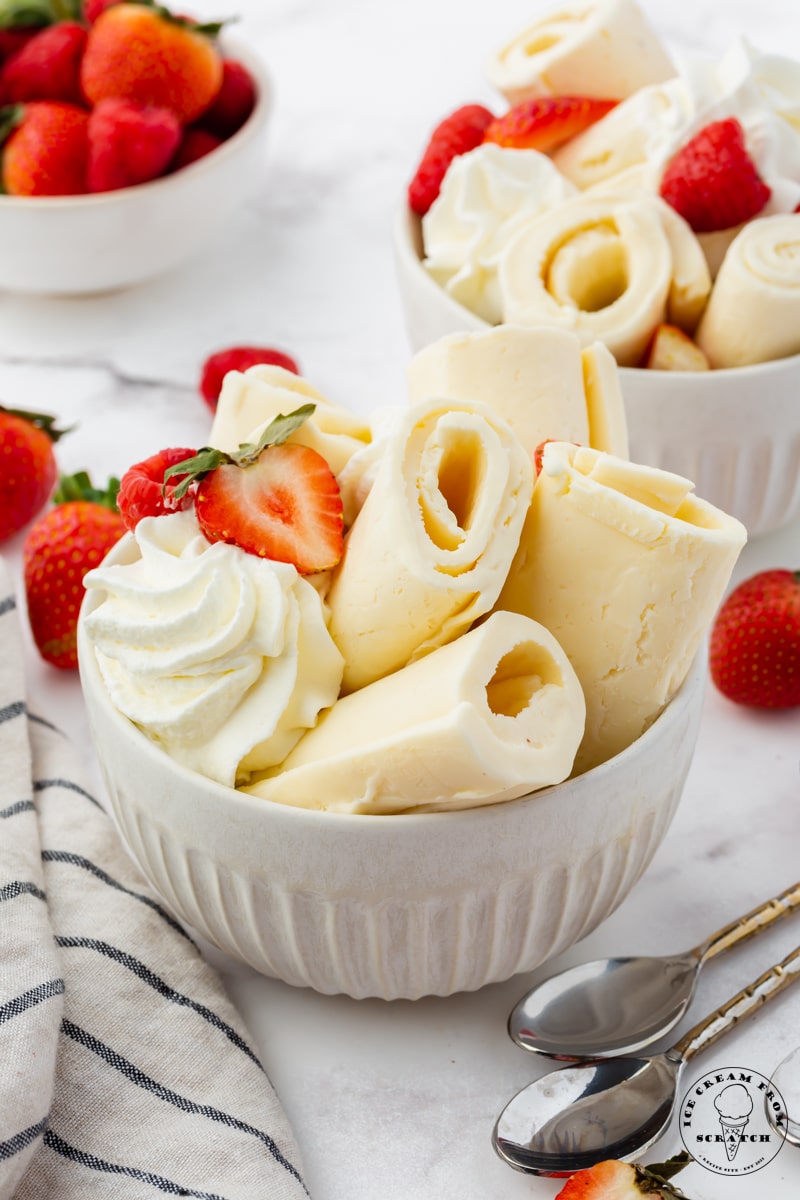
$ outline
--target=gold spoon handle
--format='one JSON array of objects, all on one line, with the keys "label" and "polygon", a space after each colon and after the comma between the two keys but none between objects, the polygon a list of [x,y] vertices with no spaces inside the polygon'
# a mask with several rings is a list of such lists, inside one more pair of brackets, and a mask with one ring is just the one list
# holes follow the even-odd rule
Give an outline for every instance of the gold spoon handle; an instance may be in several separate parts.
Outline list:
[{"label": "gold spoon handle", "polygon": [[754,1013],[757,1009],[800,978],[800,946],[779,963],[771,968],[687,1032],[684,1036],[667,1054],[672,1059],[678,1058],[687,1061],[701,1051],[706,1049],[742,1020]]},{"label": "gold spoon handle", "polygon": [[800,881],[791,886],[778,896],[771,899],[714,933],[691,952],[703,963],[758,934],[800,907]]}]

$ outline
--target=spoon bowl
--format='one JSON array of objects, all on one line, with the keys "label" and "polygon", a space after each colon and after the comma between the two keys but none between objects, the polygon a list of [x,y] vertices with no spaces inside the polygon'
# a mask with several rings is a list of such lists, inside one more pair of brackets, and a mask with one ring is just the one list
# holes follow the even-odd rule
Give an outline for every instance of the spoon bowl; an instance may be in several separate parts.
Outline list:
[{"label": "spoon bowl", "polygon": [[704,943],[684,953],[660,957],[609,958],[581,964],[544,980],[525,995],[513,1009],[508,1022],[509,1036],[524,1049],[556,1059],[569,1060],[634,1053],[662,1037],[678,1024],[693,997],[697,978],[704,963],[761,932],[800,906],[800,882],[790,888],[714,933]]},{"label": "spoon bowl", "polygon": [[674,1107],[682,1061],[663,1055],[648,1057],[619,1057],[556,1070],[527,1086],[513,1098],[496,1123],[493,1138],[497,1153],[511,1166],[530,1174],[559,1176],[571,1174],[607,1158],[629,1161],[656,1141],[668,1126]]}]

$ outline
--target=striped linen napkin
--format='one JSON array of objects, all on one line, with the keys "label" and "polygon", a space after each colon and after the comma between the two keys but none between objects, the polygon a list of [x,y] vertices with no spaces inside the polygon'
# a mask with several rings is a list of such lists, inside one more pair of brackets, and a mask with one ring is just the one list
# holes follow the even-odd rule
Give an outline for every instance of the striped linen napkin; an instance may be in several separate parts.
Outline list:
[{"label": "striped linen napkin", "polygon": [[125,853],[109,818],[82,781],[73,750],[63,734],[26,708],[20,633],[7,571],[0,558],[0,1200],[145,1200],[163,1195],[215,1200],[298,1200],[308,1194],[301,1175],[298,1150],[282,1108],[218,977],[190,938],[161,905]]}]

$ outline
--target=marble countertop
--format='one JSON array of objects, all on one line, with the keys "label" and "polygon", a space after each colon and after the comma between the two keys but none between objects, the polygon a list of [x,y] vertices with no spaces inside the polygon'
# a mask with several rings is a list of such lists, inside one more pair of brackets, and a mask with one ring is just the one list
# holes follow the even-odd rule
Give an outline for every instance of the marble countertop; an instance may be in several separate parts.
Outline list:
[{"label": "marble countertop", "polygon": [[[203,444],[211,419],[196,390],[200,364],[210,351],[235,343],[271,343],[295,355],[322,394],[361,412],[403,399],[408,350],[392,270],[389,230],[407,178],[434,122],[462,102],[494,100],[481,72],[487,50],[550,6],[535,0],[507,0],[493,10],[452,0],[410,0],[391,8],[364,0],[238,0],[238,36],[250,40],[269,65],[277,94],[261,189],[202,257],[169,275],[122,293],[61,300],[0,293],[0,396],[4,402],[55,411],[77,428],[58,447],[63,470],[90,469],[99,479],[164,445]],[[533,981],[559,967],[605,954],[661,953],[689,948],[731,918],[791,884],[800,872],[800,712],[761,714],[737,709],[709,687],[697,751],[678,814],[655,859],[628,899],[594,934],[544,969],[468,995],[391,1003],[324,997],[263,978],[210,950],[259,1046],[303,1149],[310,1192],[318,1200],[550,1200],[558,1182],[521,1176],[500,1162],[489,1144],[494,1119],[512,1094],[547,1068],[511,1043],[504,1028],[510,1008]],[[739,31],[774,52],[800,45],[800,6],[784,0],[651,0],[644,5],[674,51],[722,51]],[[784,996],[687,1069],[681,1089],[712,1066],[746,1066],[767,1076],[800,1041],[800,988]],[[685,1028],[786,954],[800,939],[796,917],[704,970]],[[692,1164],[680,1184],[692,1200],[795,1200],[800,1193],[800,1151],[786,1146],[770,1166],[753,1176],[730,1180]],[[46,668],[28,646],[31,703],[73,735],[96,773],[77,677]],[[735,581],[768,566],[800,566],[800,521],[748,545],[737,567]],[[681,1149],[676,1120],[649,1157],[656,1159]],[[202,16],[218,16],[225,5],[200,0],[191,7]],[[5,548],[19,581],[21,537]]]}]

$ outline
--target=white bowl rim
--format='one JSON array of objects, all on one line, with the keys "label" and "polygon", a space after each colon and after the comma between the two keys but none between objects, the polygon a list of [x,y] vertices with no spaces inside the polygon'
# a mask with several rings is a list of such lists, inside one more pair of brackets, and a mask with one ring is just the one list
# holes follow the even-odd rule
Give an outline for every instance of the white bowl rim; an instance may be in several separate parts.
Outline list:
[{"label": "white bowl rim", "polygon": [[[488,330],[503,327],[489,323],[451,297],[425,270],[414,245],[413,230],[416,222],[421,229],[421,219],[403,200],[395,222],[395,246],[415,273],[436,291],[443,300],[443,307],[448,307],[456,314],[464,314],[464,332],[473,331],[477,321]],[[637,367],[617,367],[622,374],[665,381],[654,386],[664,386],[666,382],[674,383],[676,376],[691,380],[694,385],[704,386],[705,379],[711,381],[765,375],[800,369],[800,353],[793,355],[748,365],[699,371],[660,371]]]},{"label": "white bowl rim", "polygon": [[[237,41],[227,42],[225,57],[234,57],[244,64],[256,82],[256,102],[252,111],[242,126],[214,150],[175,172],[138,184],[103,192],[56,196],[12,196],[0,192],[0,213],[4,209],[50,210],[85,209],[114,203],[146,190],[151,195],[175,186],[189,172],[193,176],[214,168],[222,159],[260,130],[272,107],[273,89],[271,78],[265,63],[246,46]],[[226,53],[229,44],[232,54]]]},{"label": "white bowl rim", "polygon": [[112,704],[102,679],[90,639],[82,627],[84,613],[93,609],[101,600],[95,593],[87,593],[80,612],[78,645],[82,684],[84,671],[88,672],[93,687],[122,735],[134,738],[148,757],[156,756],[186,787],[201,786],[225,804],[248,814],[272,812],[282,820],[303,824],[321,831],[326,827],[340,831],[346,823],[372,829],[385,828],[385,822],[401,820],[404,829],[424,823],[425,828],[444,823],[445,828],[452,828],[454,823],[486,818],[479,814],[495,814],[525,803],[532,804],[556,788],[575,784],[582,790],[594,782],[601,786],[605,777],[630,758],[642,752],[657,735],[667,714],[674,719],[690,705],[695,690],[704,683],[706,668],[706,641],[702,643],[684,680],[670,702],[643,734],[617,755],[581,775],[507,801],[442,812],[381,814],[344,813],[276,803],[227,787],[185,766],[173,759]]}]

